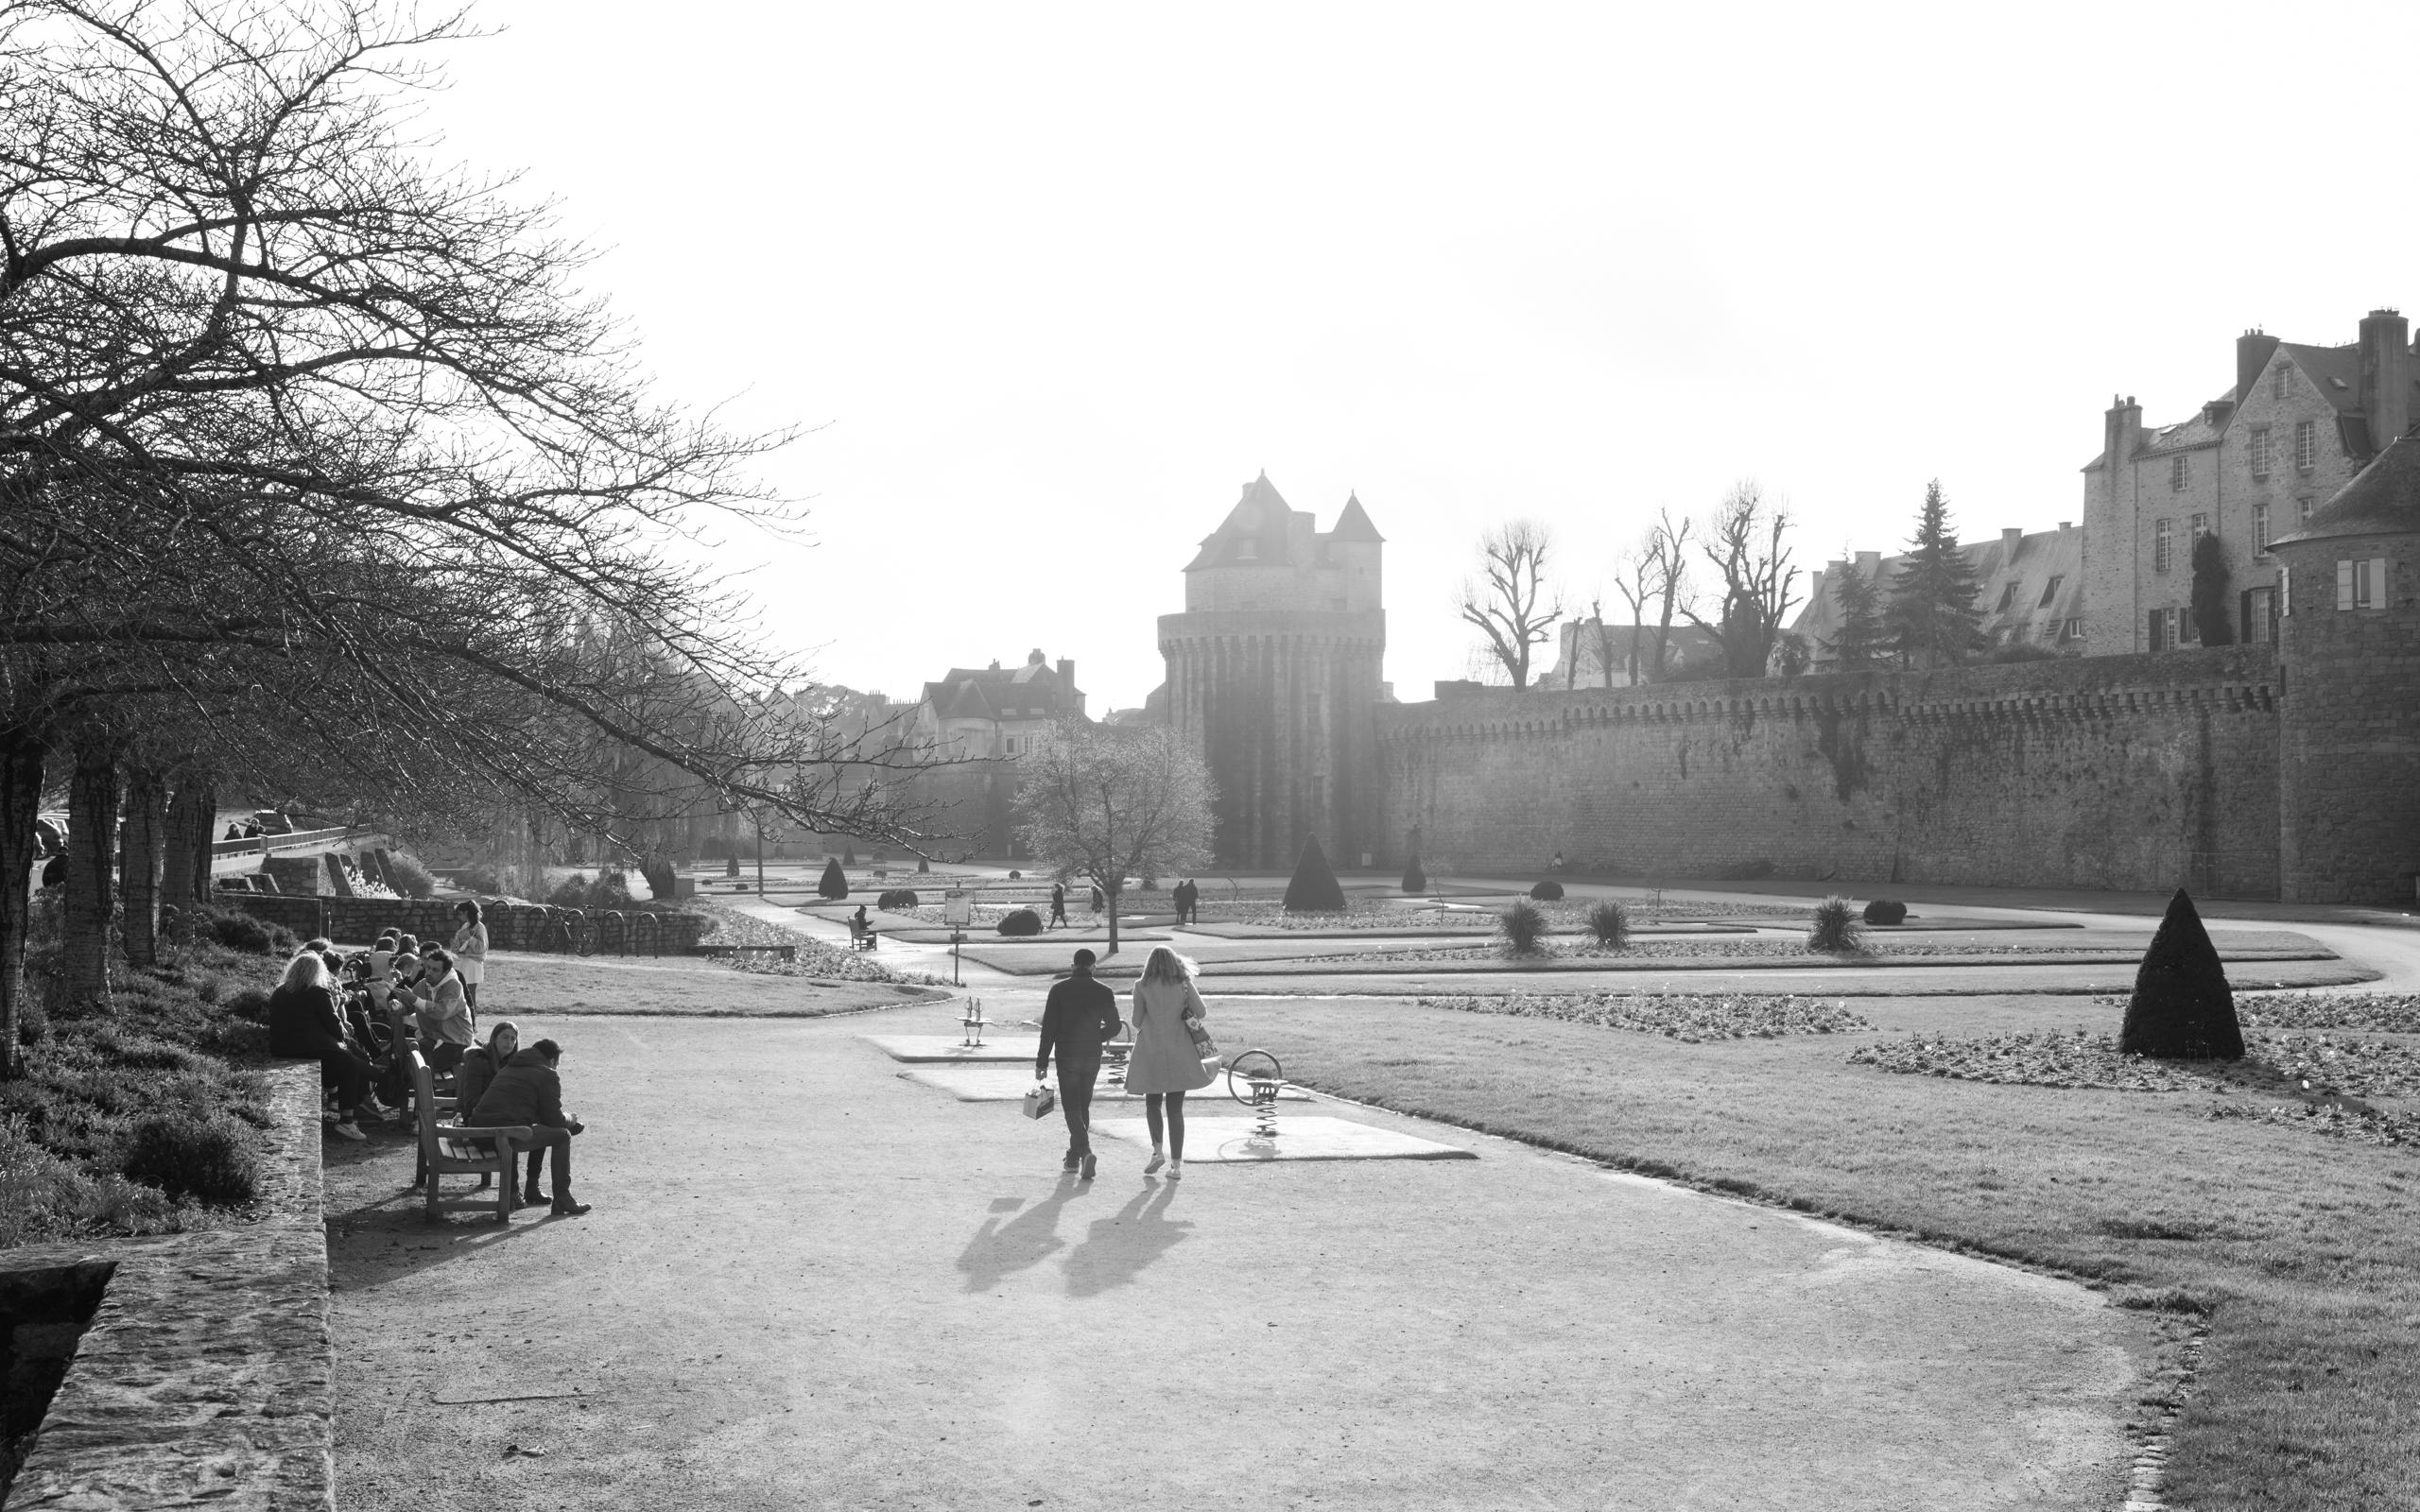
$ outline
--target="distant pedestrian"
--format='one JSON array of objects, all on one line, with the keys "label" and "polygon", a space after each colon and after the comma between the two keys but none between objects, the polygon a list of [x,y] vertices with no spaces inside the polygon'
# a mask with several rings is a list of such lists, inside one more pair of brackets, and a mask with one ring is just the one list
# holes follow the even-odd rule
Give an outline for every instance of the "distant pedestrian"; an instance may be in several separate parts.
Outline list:
[{"label": "distant pedestrian", "polygon": [[1036,1064],[1036,1082],[1046,1079],[1054,1050],[1059,1059],[1059,1099],[1069,1132],[1070,1144],[1063,1161],[1063,1171],[1080,1172],[1080,1179],[1092,1179],[1098,1165],[1089,1138],[1090,1107],[1102,1056],[1102,1045],[1121,1031],[1114,992],[1092,976],[1096,954],[1087,948],[1074,952],[1072,973],[1050,988],[1042,1020]]},{"label": "distant pedestrian", "polygon": [[1059,927],[1068,922],[1065,911],[1065,888],[1063,883],[1054,882],[1050,896],[1051,909],[1049,927]]},{"label": "distant pedestrian", "polygon": [[1180,925],[1198,921],[1199,888],[1192,879],[1182,880],[1176,886],[1173,899],[1177,909],[1177,921]]},{"label": "distant pedestrian", "polygon": [[483,921],[480,905],[475,901],[466,901],[456,904],[455,913],[462,920],[452,940],[452,954],[462,984],[465,1001],[475,1021],[490,940],[489,932]]},{"label": "distant pedestrian", "polygon": [[1098,915],[1103,911],[1105,904],[1105,896],[1100,886],[1096,884],[1090,889],[1090,909],[1093,914]]},{"label": "distant pedestrian", "polygon": [[229,841],[235,841],[244,838],[243,831],[237,823],[231,821],[229,825],[224,838]]},{"label": "distant pedestrian", "polygon": [[1216,1076],[1201,1054],[1188,1022],[1199,1023],[1206,1018],[1206,1008],[1196,987],[1191,965],[1165,945],[1152,949],[1131,999],[1133,1040],[1126,1083],[1128,1092],[1144,1094],[1152,1151],[1144,1170],[1147,1176],[1166,1166],[1168,1179],[1181,1179],[1184,1143],[1184,1103],[1186,1092],[1209,1086]]}]

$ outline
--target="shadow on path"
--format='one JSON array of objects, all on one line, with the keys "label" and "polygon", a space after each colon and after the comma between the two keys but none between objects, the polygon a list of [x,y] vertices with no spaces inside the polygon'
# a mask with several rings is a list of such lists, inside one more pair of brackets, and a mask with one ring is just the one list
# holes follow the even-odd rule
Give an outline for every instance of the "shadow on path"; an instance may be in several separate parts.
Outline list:
[{"label": "shadow on path", "polygon": [[1055,1233],[1062,1209],[1081,1188],[1073,1173],[1063,1174],[1051,1194],[1003,1225],[996,1213],[1021,1206],[1023,1198],[1004,1198],[994,1201],[994,1216],[987,1218],[959,1257],[957,1266],[966,1277],[965,1291],[979,1292],[992,1289],[1010,1274],[1032,1267],[1067,1245]]},{"label": "shadow on path", "polygon": [[1162,1180],[1137,1194],[1115,1215],[1093,1221],[1084,1243],[1069,1254],[1064,1263],[1069,1296],[1093,1297],[1133,1281],[1140,1272],[1187,1237],[1194,1225],[1189,1221],[1170,1221],[1166,1214],[1177,1190],[1176,1183]]}]

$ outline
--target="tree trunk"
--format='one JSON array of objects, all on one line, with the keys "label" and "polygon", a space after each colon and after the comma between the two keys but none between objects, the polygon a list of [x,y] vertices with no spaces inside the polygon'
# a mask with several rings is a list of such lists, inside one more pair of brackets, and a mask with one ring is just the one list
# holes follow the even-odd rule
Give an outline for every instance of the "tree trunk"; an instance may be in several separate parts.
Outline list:
[{"label": "tree trunk", "polygon": [[35,826],[42,792],[45,752],[43,743],[21,727],[0,730],[0,1079],[14,1079],[21,1070],[20,1022],[26,993],[25,965],[35,849]]},{"label": "tree trunk", "polygon": [[156,964],[158,956],[158,929],[163,873],[167,790],[164,777],[154,768],[138,765],[128,769],[125,786],[125,818],[120,830],[119,877],[124,902],[122,937],[128,962],[144,969]]},{"label": "tree trunk", "polygon": [[186,910],[208,903],[211,886],[211,861],[216,817],[215,787],[191,778],[179,785],[166,812],[164,845],[164,858],[160,903]]},{"label": "tree trunk", "polygon": [[115,747],[103,740],[90,739],[78,746],[70,781],[70,835],[60,972],[63,1004],[110,1003],[110,929],[114,903],[112,866],[119,792]]},{"label": "tree trunk", "polygon": [[1108,919],[1108,940],[1105,954],[1114,957],[1118,952],[1118,914],[1117,910],[1122,876],[1107,880],[1104,884],[1104,891]]}]

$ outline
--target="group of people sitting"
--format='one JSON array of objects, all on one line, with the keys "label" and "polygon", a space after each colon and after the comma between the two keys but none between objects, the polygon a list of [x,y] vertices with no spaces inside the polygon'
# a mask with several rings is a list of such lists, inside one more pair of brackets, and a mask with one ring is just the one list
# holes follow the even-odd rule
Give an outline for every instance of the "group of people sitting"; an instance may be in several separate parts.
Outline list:
[{"label": "group of people sitting", "polygon": [[537,1203],[545,1153],[555,1151],[552,1211],[577,1217],[591,1210],[571,1197],[568,1140],[583,1126],[562,1110],[558,1044],[546,1039],[522,1049],[517,1025],[499,1021],[483,1045],[475,1038],[476,976],[484,963],[487,935],[475,902],[463,902],[454,949],[423,946],[415,936],[389,931],[368,951],[346,956],[325,939],[309,940],[289,963],[268,1004],[270,1053],[278,1057],[319,1059],[331,1106],[323,1115],[337,1137],[363,1141],[362,1123],[395,1121],[416,1127],[408,1053],[416,1048],[434,1074],[454,1077],[458,1122],[470,1126],[531,1126],[535,1132],[522,1200]]}]

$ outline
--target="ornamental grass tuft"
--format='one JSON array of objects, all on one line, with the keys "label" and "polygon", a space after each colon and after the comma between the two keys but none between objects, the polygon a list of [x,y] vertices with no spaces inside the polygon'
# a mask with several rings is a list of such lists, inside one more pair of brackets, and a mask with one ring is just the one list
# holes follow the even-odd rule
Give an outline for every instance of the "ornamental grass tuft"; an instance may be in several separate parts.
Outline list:
[{"label": "ornamental grass tuft", "polygon": [[1601,900],[1590,905],[1584,917],[1585,927],[1598,944],[1605,949],[1619,951],[1627,945],[1630,927],[1629,916],[1621,903],[1613,900]]},{"label": "ornamental grass tuft", "polygon": [[1808,948],[1814,951],[1837,954],[1851,954],[1862,950],[1863,925],[1854,905],[1846,899],[1832,895],[1816,905],[1807,937]]},{"label": "ornamental grass tuft", "polygon": [[1499,931],[1513,952],[1520,954],[1535,953],[1549,929],[1544,912],[1525,900],[1516,902],[1500,917]]}]

